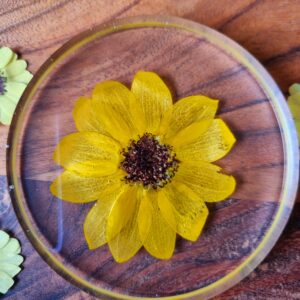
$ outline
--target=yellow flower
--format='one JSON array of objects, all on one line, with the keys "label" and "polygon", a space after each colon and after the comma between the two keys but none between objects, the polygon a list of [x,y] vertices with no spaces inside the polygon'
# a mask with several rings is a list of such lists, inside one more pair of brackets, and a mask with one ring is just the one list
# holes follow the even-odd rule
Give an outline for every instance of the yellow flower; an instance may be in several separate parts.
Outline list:
[{"label": "yellow flower", "polygon": [[290,95],[288,98],[288,105],[291,111],[295,124],[298,136],[298,140],[300,140],[300,84],[296,83],[291,86],[290,85],[289,91]]},{"label": "yellow flower", "polygon": [[51,185],[50,190],[55,196],[74,203],[97,201],[86,217],[84,225],[84,232],[89,248],[94,249],[107,243],[116,262],[125,262],[135,255],[142,246],[153,256],[162,259],[169,259],[173,253],[177,234],[188,240],[195,241],[199,237],[208,215],[208,210],[204,202],[214,202],[222,200],[229,196],[235,189],[235,181],[233,177],[221,173],[221,168],[211,163],[226,155],[235,142],[235,138],[222,120],[214,118],[219,102],[201,95],[184,98],[173,105],[170,91],[156,73],[139,71],[135,76],[130,90],[117,81],[108,81],[97,84],[93,91],[91,98],[82,97],[76,102],[73,114],[78,131],[63,138],[54,153],[54,160],[66,169]]},{"label": "yellow flower", "polygon": [[10,49],[6,47],[2,47],[0,50],[0,122],[8,126],[11,122],[12,117],[17,104],[27,85],[32,78],[32,74],[26,70],[27,64],[24,60],[18,60],[16,54]]},{"label": "yellow flower", "polygon": [[23,261],[23,256],[19,255],[21,248],[19,242],[14,238],[10,238],[8,234],[1,230],[0,231],[0,293],[5,294],[14,283],[13,277],[17,275],[21,270],[19,266]]}]

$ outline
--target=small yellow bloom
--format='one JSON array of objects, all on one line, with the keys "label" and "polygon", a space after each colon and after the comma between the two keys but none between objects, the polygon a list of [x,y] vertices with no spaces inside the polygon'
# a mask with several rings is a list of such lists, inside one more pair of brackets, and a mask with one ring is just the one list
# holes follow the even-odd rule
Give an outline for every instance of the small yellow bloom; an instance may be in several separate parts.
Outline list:
[{"label": "small yellow bloom", "polygon": [[0,229],[0,293],[5,294],[10,288],[14,283],[13,277],[17,275],[21,270],[19,266],[23,261],[23,257],[19,254],[21,250],[20,244],[19,244],[18,240],[14,238],[10,238],[8,234]]},{"label": "small yellow bloom", "polygon": [[160,77],[156,73],[139,71],[135,76],[130,90],[119,82],[109,81],[97,84],[93,91],[91,98],[82,97],[76,102],[73,114],[78,131],[63,138],[54,153],[54,160],[66,169],[52,184],[50,188],[53,195],[74,203],[97,201],[88,214],[84,224],[84,232],[89,248],[94,249],[107,243],[116,262],[125,262],[135,255],[142,246],[155,258],[168,259],[173,253],[177,234],[191,241],[197,240],[207,219],[208,211],[205,202],[214,202],[222,200],[229,196],[235,189],[235,181],[233,177],[221,173],[221,168],[211,163],[227,155],[236,140],[222,119],[214,119],[219,101],[200,95],[184,98],[173,104],[170,91]]},{"label": "small yellow bloom", "polygon": [[17,56],[11,49],[3,46],[0,50],[0,123],[7,125],[11,124],[11,120],[17,104],[27,85],[32,78],[32,74],[26,70],[27,64],[24,60],[19,60]]},{"label": "small yellow bloom", "polygon": [[298,136],[298,140],[300,140],[300,84],[296,83],[291,86],[290,85],[289,91],[290,95],[288,98],[288,105],[291,111],[295,124]]}]

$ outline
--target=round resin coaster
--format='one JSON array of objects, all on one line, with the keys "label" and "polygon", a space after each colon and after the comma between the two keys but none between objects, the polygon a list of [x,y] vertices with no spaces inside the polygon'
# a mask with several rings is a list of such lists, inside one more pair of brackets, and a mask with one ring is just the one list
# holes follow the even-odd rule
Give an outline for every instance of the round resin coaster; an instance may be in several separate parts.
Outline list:
[{"label": "round resin coaster", "polygon": [[[68,280],[85,290],[102,298],[131,299],[168,297],[174,299],[184,298],[207,299],[231,287],[251,272],[270,251],[283,229],[292,209],[298,182],[298,154],[297,141],[293,123],[281,92],[266,71],[250,54],[228,38],[202,25],[178,18],[148,16],[124,19],[96,27],[75,37],[50,57],[37,73],[27,89],[19,105],[10,131],[8,157],[8,175],[15,210],[25,232],[35,248],[51,267]],[[200,238],[194,243],[178,238],[174,255],[170,260],[157,260],[142,250],[127,263],[119,264],[114,261],[106,245],[93,251],[88,249],[83,232],[83,222],[92,204],[72,204],[54,198],[49,191],[49,185],[61,171],[52,158],[55,147],[63,136],[76,131],[72,116],[74,103],[80,95],[90,95],[95,83],[110,79],[119,81],[129,86],[135,73],[140,70],[153,71],[162,77],[172,91],[174,102],[185,96],[203,94],[220,101],[217,117],[222,118],[234,133],[237,141],[230,154],[215,163],[237,179],[237,189],[229,199],[209,206],[209,219]]]}]

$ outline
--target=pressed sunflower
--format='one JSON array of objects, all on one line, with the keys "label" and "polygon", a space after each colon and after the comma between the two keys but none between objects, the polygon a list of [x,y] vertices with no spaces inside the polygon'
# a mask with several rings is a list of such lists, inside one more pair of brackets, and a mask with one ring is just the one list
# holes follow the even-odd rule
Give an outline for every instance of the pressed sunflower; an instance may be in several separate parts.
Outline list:
[{"label": "pressed sunflower", "polygon": [[13,277],[17,275],[21,270],[19,266],[23,261],[23,257],[19,254],[21,250],[20,244],[19,244],[18,240],[14,238],[10,238],[8,234],[0,229],[0,293],[5,294],[11,287],[14,283]]},{"label": "pressed sunflower", "polygon": [[17,55],[8,47],[2,47],[0,50],[0,123],[7,125],[11,124],[11,120],[17,104],[27,85],[32,78],[32,74],[26,70],[27,65],[26,61],[18,59]]},{"label": "pressed sunflower", "polygon": [[94,89],[91,98],[82,97],[76,102],[73,114],[78,131],[63,138],[58,145],[54,154],[54,160],[66,170],[51,184],[50,190],[55,196],[74,203],[82,203],[97,201],[88,214],[84,223],[84,232],[89,248],[94,249],[108,243],[111,253],[117,262],[125,262],[135,255],[142,246],[155,258],[168,259],[173,253],[177,234],[191,241],[197,240],[207,219],[208,211],[205,202],[214,202],[222,200],[229,196],[235,189],[235,179],[222,173],[220,167],[211,163],[227,154],[235,142],[234,136],[221,119],[214,119],[218,105],[217,101],[201,95],[187,97],[180,100],[173,105],[171,93],[160,77],[156,73],[139,71],[135,76],[130,90],[119,82],[108,81],[97,84]]}]

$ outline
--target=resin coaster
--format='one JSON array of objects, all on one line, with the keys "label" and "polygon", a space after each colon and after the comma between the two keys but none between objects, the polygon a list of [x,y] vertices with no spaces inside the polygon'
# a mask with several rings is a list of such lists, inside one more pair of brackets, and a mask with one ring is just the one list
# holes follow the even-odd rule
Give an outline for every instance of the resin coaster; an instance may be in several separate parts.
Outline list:
[{"label": "resin coaster", "polygon": [[[251,272],[270,251],[285,226],[293,205],[298,182],[298,150],[294,126],[281,92],[264,68],[247,52],[230,39],[211,29],[193,22],[177,18],[148,16],[124,19],[96,27],[77,36],[52,55],[36,74],[26,91],[18,108],[10,131],[8,157],[8,176],[15,210],[26,234],[35,248],[51,267],[68,280],[85,290],[100,297],[121,299],[170,297],[176,299],[194,296],[198,299],[207,299],[231,287]],[[105,80],[112,79],[129,85],[138,70],[154,71],[161,76],[173,92],[174,101],[188,95],[203,94],[220,101],[217,117],[223,118],[238,139],[231,152],[223,159],[215,163],[237,179],[237,188],[231,198],[222,202],[209,205],[209,219],[200,238],[194,243],[178,239],[174,256],[169,260],[157,260],[142,250],[129,262],[122,264],[115,263],[106,245],[94,251],[88,250],[83,233],[83,222],[92,204],[78,205],[64,202],[51,196],[49,185],[61,170],[51,158],[59,139],[76,130],[72,117],[73,104],[80,95],[89,95],[94,85]]]}]

